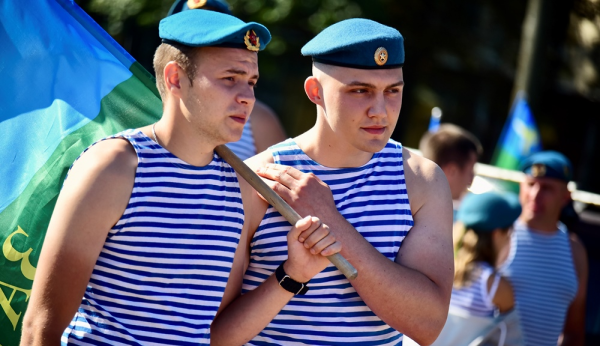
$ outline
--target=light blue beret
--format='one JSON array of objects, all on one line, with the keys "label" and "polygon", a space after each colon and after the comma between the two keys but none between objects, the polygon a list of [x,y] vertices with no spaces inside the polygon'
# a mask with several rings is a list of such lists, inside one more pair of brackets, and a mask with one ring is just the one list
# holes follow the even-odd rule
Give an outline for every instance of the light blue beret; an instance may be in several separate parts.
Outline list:
[{"label": "light blue beret", "polygon": [[517,195],[510,192],[487,192],[482,194],[469,194],[465,196],[460,205],[457,215],[457,220],[463,223],[467,229],[472,229],[477,232],[490,232],[498,228],[505,229],[511,226],[516,220],[521,212],[521,207]]},{"label": "light blue beret", "polygon": [[232,15],[231,11],[228,4],[224,1],[220,0],[176,0],[171,7],[167,15],[167,16],[184,11],[192,9],[204,9],[211,10],[227,14]]},{"label": "light blue beret", "polygon": [[533,154],[520,163],[520,169],[528,175],[535,177],[544,177],[553,178],[569,182],[572,178],[572,166],[569,160],[561,153],[554,151],[545,151]]},{"label": "light blue beret", "polygon": [[241,48],[247,49],[253,51],[263,50],[271,40],[271,35],[267,28],[260,24],[254,22],[246,23],[239,19],[233,16],[217,12],[205,10],[194,10],[192,11],[185,11],[171,15],[161,20],[159,26],[159,35],[164,43],[177,43],[188,46],[195,47],[218,47]]},{"label": "light blue beret", "polygon": [[342,21],[332,25],[325,29],[305,45],[301,50],[302,55],[312,57],[313,61],[326,64],[361,69],[385,69],[402,67],[405,59],[403,37],[398,30],[367,19],[355,18]]}]

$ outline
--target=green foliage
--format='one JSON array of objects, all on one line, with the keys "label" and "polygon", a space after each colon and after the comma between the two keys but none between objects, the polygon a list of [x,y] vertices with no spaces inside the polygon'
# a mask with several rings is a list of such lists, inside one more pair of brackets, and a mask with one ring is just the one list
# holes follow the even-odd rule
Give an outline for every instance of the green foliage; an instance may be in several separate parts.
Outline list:
[{"label": "green foliage", "polygon": [[[303,82],[311,72],[311,59],[300,56],[301,47],[324,28],[338,21],[353,17],[369,18],[398,29],[405,36],[406,59],[404,74],[406,85],[400,118],[393,137],[408,146],[417,146],[420,138],[427,128],[432,107],[440,107],[443,111],[443,122],[450,122],[465,127],[481,139],[484,149],[483,162],[489,161],[509,110],[527,1],[466,0],[458,2],[438,0],[229,0],[233,13],[243,20],[264,23],[273,35],[272,43],[259,56],[261,78],[258,84],[257,97],[271,106],[280,117],[288,135],[295,136],[309,128],[315,121],[315,107],[304,95]],[[544,33],[546,45],[536,63],[543,72],[537,77],[539,90],[554,95],[565,88],[589,98],[600,99],[600,42],[582,51],[582,19],[588,34],[593,25],[600,28],[599,1],[575,0],[571,2],[555,2],[543,0],[553,8],[545,13],[548,25]],[[158,43],[157,26],[172,4],[172,0],[80,0],[81,6],[115,37],[147,70],[152,71],[151,58]],[[532,105],[541,130],[545,148],[564,144],[553,119],[542,111],[551,112],[559,107],[540,102]],[[582,151],[573,147],[565,153]]]}]

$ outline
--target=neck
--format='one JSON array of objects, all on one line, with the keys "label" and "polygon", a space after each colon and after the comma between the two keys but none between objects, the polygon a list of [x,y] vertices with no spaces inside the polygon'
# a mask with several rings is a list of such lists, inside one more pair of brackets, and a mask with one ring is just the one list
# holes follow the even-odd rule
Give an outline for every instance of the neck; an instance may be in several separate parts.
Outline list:
[{"label": "neck", "polygon": [[[162,118],[154,126],[157,139],[159,144],[164,148],[182,160],[191,165],[200,167],[205,166],[212,161],[214,149],[217,144],[208,142],[206,138],[200,135],[193,126],[189,124],[182,114],[169,113],[165,110]],[[150,126],[149,132],[152,131]],[[154,139],[152,135],[149,137]]]},{"label": "neck", "polygon": [[521,215],[520,220],[529,228],[534,230],[543,232],[548,233],[553,233],[557,231],[558,218],[541,218],[543,217],[537,218],[527,218],[523,215]]},{"label": "neck", "polygon": [[317,120],[317,124],[311,129],[305,133],[295,138],[296,144],[312,159],[325,167],[336,168],[348,168],[364,166],[372,157],[373,153],[363,151],[356,148],[341,140],[337,139],[335,135],[327,125],[323,126]]}]

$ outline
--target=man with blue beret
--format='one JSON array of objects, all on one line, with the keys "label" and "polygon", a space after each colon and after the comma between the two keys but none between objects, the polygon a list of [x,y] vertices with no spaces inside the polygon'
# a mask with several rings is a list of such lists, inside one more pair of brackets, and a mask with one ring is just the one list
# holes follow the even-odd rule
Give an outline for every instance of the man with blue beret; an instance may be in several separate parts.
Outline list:
[{"label": "man with blue beret", "polygon": [[[286,135],[276,114],[269,106],[257,99],[250,116],[244,127],[240,140],[226,144],[240,159],[244,160],[255,155],[259,152],[265,151],[268,147],[285,139]],[[233,15],[227,3],[222,0],[176,0],[171,7],[168,13],[169,16],[176,13],[193,9],[209,10],[227,14]]]},{"label": "man with blue beret", "polygon": [[505,260],[500,269],[501,274],[510,280],[514,290],[521,321],[526,345],[557,345],[562,333],[562,345],[583,345],[585,333],[585,306],[588,270],[587,258],[584,246],[574,234],[569,234],[564,224],[559,222],[561,211],[566,204],[570,202],[570,194],[567,185],[573,176],[572,165],[564,155],[554,151],[544,151],[532,155],[521,162],[521,169],[526,175],[521,183],[519,196],[522,207],[522,212],[514,227],[510,243],[504,251]]},{"label": "man with blue beret", "polygon": [[[225,307],[237,293],[226,287],[231,272],[238,243],[247,237],[242,234],[246,199],[242,196],[255,193],[213,149],[218,145],[238,140],[254,104],[254,87],[258,78],[257,52],[264,49],[270,40],[269,31],[259,23],[246,23],[232,16],[210,11],[197,10],[178,13],[162,20],[158,29],[163,42],[156,51],[154,62],[158,87],[163,103],[163,115],[157,123],[138,129],[128,130],[100,141],[88,148],[73,165],[64,184],[52,216],[39,262],[29,307],[24,320],[22,344],[70,343],[108,345],[210,345],[210,324],[219,310]],[[318,225],[311,219],[305,219],[290,233],[311,235]],[[315,236],[330,246],[335,241],[322,232]],[[313,256],[301,245],[300,259]]]},{"label": "man with blue beret", "polygon": [[[316,105],[317,119],[313,128],[297,137],[278,144],[248,161],[279,195],[302,215],[314,215],[324,222],[342,245],[341,253],[358,271],[358,277],[350,282],[330,263],[322,261],[319,268],[294,265],[295,255],[285,236],[289,225],[282,216],[256,196],[248,216],[260,215],[259,220],[252,220],[245,257],[248,264],[242,286],[243,294],[225,309],[213,326],[213,333],[223,335],[223,345],[249,344],[254,345],[336,345],[341,344],[400,345],[405,333],[424,345],[433,342],[443,327],[447,315],[453,276],[452,241],[452,205],[449,187],[442,171],[432,162],[408,151],[390,137],[397,122],[402,102],[404,52],[403,37],[396,29],[365,19],[349,19],[328,27],[302,48],[302,55],[313,57],[313,74],[306,79],[304,88],[309,100]],[[324,248],[317,238],[300,236],[299,240],[307,247]]]}]

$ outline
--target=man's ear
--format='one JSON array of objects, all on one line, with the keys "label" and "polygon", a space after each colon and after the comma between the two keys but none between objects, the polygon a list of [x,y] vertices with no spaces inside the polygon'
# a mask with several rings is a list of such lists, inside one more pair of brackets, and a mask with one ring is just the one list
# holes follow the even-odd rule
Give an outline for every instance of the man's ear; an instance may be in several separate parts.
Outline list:
[{"label": "man's ear", "polygon": [[453,162],[450,162],[441,167],[443,171],[448,179],[449,180],[453,178],[459,173],[459,169],[458,165]]},{"label": "man's ear", "polygon": [[304,84],[304,88],[307,95],[310,101],[320,106],[324,106],[323,96],[322,91],[322,87],[320,83],[316,77],[311,76],[306,79]]},{"label": "man's ear", "polygon": [[175,95],[181,97],[181,81],[180,79],[183,75],[183,71],[177,63],[173,61],[167,63],[164,69],[164,81],[166,90]]}]

